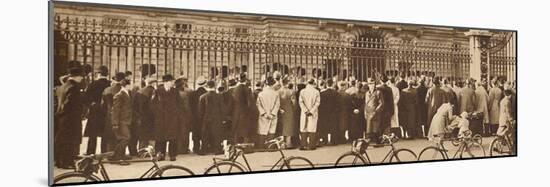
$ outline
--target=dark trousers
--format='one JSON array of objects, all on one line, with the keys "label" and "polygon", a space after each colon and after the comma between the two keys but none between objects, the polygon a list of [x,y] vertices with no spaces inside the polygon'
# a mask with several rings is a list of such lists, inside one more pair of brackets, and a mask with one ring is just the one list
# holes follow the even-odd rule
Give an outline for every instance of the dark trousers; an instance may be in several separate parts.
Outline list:
[{"label": "dark trousers", "polygon": [[125,156],[126,148],[130,139],[130,133],[129,126],[127,125],[119,125],[118,129],[115,129],[113,130],[116,138],[116,143],[114,149],[114,157],[116,158],[120,158],[124,156]]},{"label": "dark trousers", "polygon": [[185,154],[189,152],[189,131],[184,130],[180,135],[178,138],[178,153],[181,154]]},{"label": "dark trousers", "polygon": [[[156,146],[157,150],[158,151],[164,155],[166,155],[167,145],[168,147],[168,153],[170,157],[176,157],[178,153],[177,148],[178,148],[178,144],[176,140],[160,140],[162,141],[157,140],[156,142]],[[168,142],[168,146],[167,144]]]},{"label": "dark trousers", "polygon": [[341,129],[337,129],[337,130],[331,133],[331,143],[336,145],[341,144],[347,143],[346,142],[345,134],[346,130]]},{"label": "dark trousers", "polygon": [[223,148],[222,143],[224,138],[221,129],[215,129],[217,130],[212,129],[206,133],[202,140],[203,140],[203,144],[202,151],[206,152],[217,153],[223,152]]},{"label": "dark trousers", "polygon": [[128,147],[130,155],[135,156],[137,155],[137,150],[139,138],[138,133],[138,126],[134,125],[133,125],[129,127],[130,133],[132,135],[129,140],[128,145]]},{"label": "dark trousers", "polygon": [[192,133],[193,148],[193,152],[197,153],[198,152],[202,149],[201,148],[202,133],[201,129],[202,129],[199,123],[198,122],[194,122],[196,123],[193,123],[191,131]]},{"label": "dark trousers", "polygon": [[[88,142],[87,145],[87,149],[86,154],[96,154],[97,144],[97,140],[98,136],[89,136]],[[107,152],[107,141],[104,139],[102,139],[100,147],[100,153],[102,153]]]}]

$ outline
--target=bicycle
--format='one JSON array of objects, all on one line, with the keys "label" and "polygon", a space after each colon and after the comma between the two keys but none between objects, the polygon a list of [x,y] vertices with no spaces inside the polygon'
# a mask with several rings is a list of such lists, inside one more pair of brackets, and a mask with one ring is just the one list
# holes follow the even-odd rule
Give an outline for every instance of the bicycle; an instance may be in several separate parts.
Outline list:
[{"label": "bicycle", "polygon": [[[335,163],[335,167],[341,166],[368,165],[373,164],[367,150],[368,146],[369,148],[370,141],[364,138],[360,138],[352,142],[351,151],[345,153],[338,158]],[[389,162],[387,163],[408,162],[417,161],[417,156],[412,150],[403,148],[397,149],[393,144],[398,141],[398,139],[393,132],[389,135],[382,135],[382,141],[385,145],[389,145],[391,148],[385,156],[380,163]]]},{"label": "bicycle", "polygon": [[493,157],[494,156],[498,156],[515,155],[517,150],[516,151],[516,146],[514,141],[513,133],[515,132],[514,128],[515,122],[511,122],[511,124],[504,135],[497,135],[495,139],[491,142],[489,149],[489,156]]},{"label": "bicycle", "polygon": [[[464,136],[449,140],[450,139],[445,139],[438,143],[434,146],[429,146],[423,149],[420,153],[418,157],[418,161],[425,160],[447,160],[451,159],[448,153],[450,151],[444,147],[444,141],[458,141],[458,148],[452,157],[453,159],[460,158],[476,158],[485,157],[486,153],[481,144],[475,138],[471,136],[473,132],[469,130],[464,132]],[[477,151],[482,153],[476,154],[473,153]]]},{"label": "bicycle", "polygon": [[[80,156],[82,158],[75,163],[76,167],[74,171],[61,174],[54,178],[54,184],[62,184],[90,182],[109,181],[112,179],[109,176],[107,171],[104,166],[105,163],[111,163],[113,164],[120,163],[120,161],[103,161],[104,159],[112,156],[115,152],[109,152],[105,153]],[[145,158],[150,156],[150,159],[146,159],[130,161],[128,162],[152,162],[153,166],[144,173],[139,179],[152,178],[172,177],[177,176],[190,176],[195,174],[189,169],[181,166],[171,165],[159,166],[158,161],[158,155],[153,157],[154,151],[154,147],[150,146],[139,150]],[[98,172],[101,177],[101,179],[97,174]]]},{"label": "bicycle", "polygon": [[[252,143],[245,143],[241,144],[229,145],[224,149],[225,158],[213,158],[213,165],[206,169],[205,175],[217,174],[234,173],[251,172],[253,171],[250,165],[248,160],[245,155],[244,150],[255,145]],[[279,159],[276,163],[272,165],[270,171],[278,169],[282,170],[287,169],[314,168],[313,163],[305,157],[295,156],[286,156],[282,150],[284,149],[284,139],[281,135],[280,137],[274,139],[266,142],[269,151],[270,150],[279,151],[281,157]],[[245,165],[236,160],[241,156],[244,161]],[[277,146],[275,150],[273,146]]]}]

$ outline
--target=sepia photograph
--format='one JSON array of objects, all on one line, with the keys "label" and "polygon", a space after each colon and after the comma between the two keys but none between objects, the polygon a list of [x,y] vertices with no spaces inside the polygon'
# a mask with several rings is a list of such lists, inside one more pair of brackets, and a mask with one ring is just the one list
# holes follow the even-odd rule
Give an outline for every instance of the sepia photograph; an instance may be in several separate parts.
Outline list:
[{"label": "sepia photograph", "polygon": [[67,185],[287,171],[412,163],[509,157],[517,157],[517,31],[497,28],[476,28],[262,14],[88,3],[63,1],[49,1],[49,109],[51,116],[49,127],[49,185]]}]

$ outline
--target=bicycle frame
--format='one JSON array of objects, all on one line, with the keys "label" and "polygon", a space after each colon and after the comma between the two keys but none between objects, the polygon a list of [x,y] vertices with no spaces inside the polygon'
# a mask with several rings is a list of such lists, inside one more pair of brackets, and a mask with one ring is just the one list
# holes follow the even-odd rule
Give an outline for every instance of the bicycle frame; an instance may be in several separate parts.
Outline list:
[{"label": "bicycle frame", "polygon": [[[380,163],[384,163],[387,159],[388,163],[389,161],[394,154],[396,149],[392,142],[391,145],[390,143],[391,149],[386,154]],[[369,156],[367,152],[367,149],[365,149],[362,154],[359,154],[364,157],[364,158],[368,163],[366,164],[372,164],[372,161],[371,161]]]},{"label": "bicycle frame", "polygon": [[[242,167],[248,170],[248,172],[252,172],[253,171],[243,150],[239,149],[238,148],[236,155],[238,155],[233,157],[235,158],[223,159],[217,158],[213,158],[214,165],[216,165],[220,162],[217,162],[217,160],[225,161],[229,161],[234,164],[236,164]],[[281,149],[279,149],[278,152],[279,152],[281,156],[277,162],[270,168],[271,171],[275,170],[279,164],[280,163],[282,162],[283,165],[286,164],[288,165],[286,157]],[[244,165],[236,160],[240,157],[242,157],[245,163],[245,165]],[[221,173],[220,169],[216,166],[217,171]],[[231,170],[233,168],[230,168],[230,172]],[[247,166],[245,167],[242,166]]]},{"label": "bicycle frame", "polygon": [[[104,166],[104,163],[118,163],[118,161],[114,162],[101,162],[101,161],[98,163],[99,167],[99,172],[101,176],[103,181],[110,181],[110,178],[107,171]],[[150,176],[160,169],[160,168],[156,162],[151,160],[152,161],[147,161],[153,163],[153,166],[140,176],[139,179],[144,179]],[[137,162],[146,162],[144,161],[134,161],[134,163]],[[95,174],[91,174],[89,175],[93,175]]]}]

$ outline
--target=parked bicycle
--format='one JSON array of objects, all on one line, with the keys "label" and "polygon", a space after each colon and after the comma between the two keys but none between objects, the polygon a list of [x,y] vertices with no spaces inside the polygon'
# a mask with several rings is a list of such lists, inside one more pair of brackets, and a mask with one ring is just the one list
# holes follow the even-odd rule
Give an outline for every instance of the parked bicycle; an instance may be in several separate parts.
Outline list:
[{"label": "parked bicycle", "polygon": [[[232,173],[251,172],[253,171],[245,154],[244,150],[250,148],[255,145],[251,143],[245,143],[243,144],[228,145],[224,150],[226,158],[213,158],[213,165],[206,169],[205,174],[219,174]],[[276,163],[272,165],[270,170],[276,170],[310,168],[315,168],[312,162],[306,158],[298,156],[286,156],[283,151],[284,147],[284,139],[281,135],[280,137],[274,139],[266,142],[268,149],[274,150],[279,152],[281,157],[279,159]],[[244,164],[236,160],[240,157],[244,160]]]},{"label": "parked bicycle", "polygon": [[[472,131],[465,131],[463,136],[455,138],[450,139],[442,137],[444,139],[439,143],[434,146],[429,146],[423,149],[418,156],[418,160],[444,160],[460,158],[476,158],[485,157],[485,151],[483,147],[476,138],[472,137]],[[445,148],[444,143],[445,141],[458,142],[458,147],[456,151],[451,158],[449,156],[449,150]]]},{"label": "parked bicycle", "polygon": [[491,143],[489,149],[489,156],[500,156],[515,155],[517,150],[516,149],[515,141],[514,136],[515,130],[514,125],[515,127],[515,121],[512,121],[511,124],[504,135],[498,135]]},{"label": "parked bicycle", "polygon": [[[368,153],[368,149],[371,141],[361,138],[352,142],[351,151],[345,153],[339,157],[336,161],[335,166],[365,165],[373,164],[370,157]],[[415,153],[411,150],[402,148],[401,149],[397,149],[394,144],[398,139],[393,132],[391,135],[382,135],[382,143],[387,146],[391,147],[384,157],[379,163],[389,162],[387,163],[409,162],[416,161],[417,157]]]},{"label": "parked bicycle", "polygon": [[[116,164],[121,162],[119,161],[102,161],[106,158],[110,157],[115,153],[111,152],[98,154],[81,156],[81,159],[75,163],[76,167],[74,171],[69,172],[58,175],[54,179],[54,184],[61,184],[90,182],[107,181],[111,180],[104,166],[105,163],[109,163]],[[144,173],[139,179],[152,178],[172,177],[177,176],[189,176],[195,174],[189,169],[181,166],[173,165],[169,165],[159,166],[158,161],[158,155],[154,155],[155,152],[153,147],[149,146],[138,151],[148,159],[134,160],[128,162],[150,162],[154,165]],[[98,172],[101,177],[96,175]]]}]

